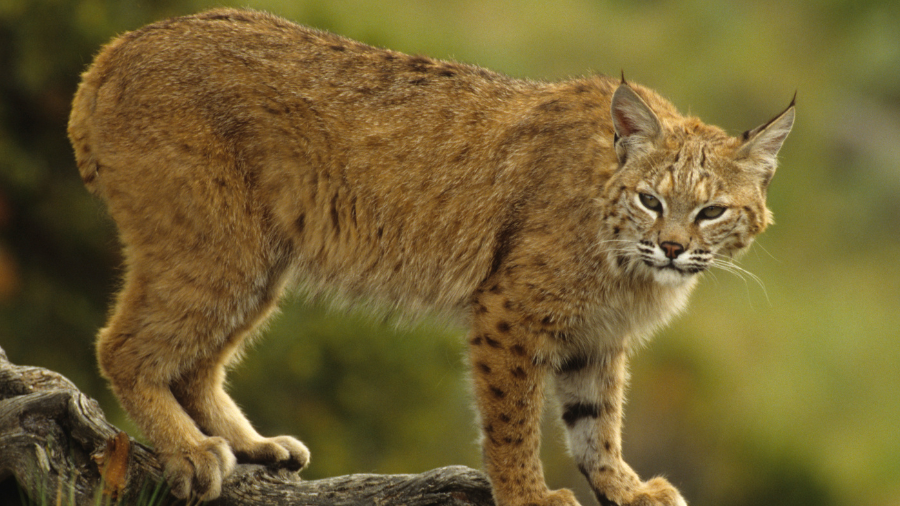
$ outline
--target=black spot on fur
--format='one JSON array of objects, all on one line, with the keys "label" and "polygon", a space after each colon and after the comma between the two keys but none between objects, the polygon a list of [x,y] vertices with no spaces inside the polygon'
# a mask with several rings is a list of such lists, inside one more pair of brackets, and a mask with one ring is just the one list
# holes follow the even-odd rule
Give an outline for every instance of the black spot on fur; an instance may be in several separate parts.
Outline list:
[{"label": "black spot on fur", "polygon": [[496,398],[500,399],[505,397],[506,393],[501,389],[497,387],[493,386],[489,386],[489,389],[492,395]]},{"label": "black spot on fur", "polygon": [[505,414],[502,414],[498,417],[501,421],[505,423],[509,423],[511,421],[511,417],[507,414],[503,413]]},{"label": "black spot on fur", "polygon": [[564,111],[568,109],[566,105],[562,103],[558,98],[539,104],[537,108],[540,111],[546,112],[559,113]]},{"label": "black spot on fur", "polygon": [[482,372],[486,374],[491,374],[492,370],[488,364],[481,362],[480,361],[477,365],[478,369]]},{"label": "black spot on fur", "polygon": [[345,46],[341,44],[331,44],[333,45],[329,45],[329,48],[335,51],[342,52],[346,50]]},{"label": "black spot on fur", "polygon": [[487,336],[484,336],[485,342],[491,347],[499,349],[503,347],[501,343],[498,341],[493,339],[489,336],[485,335]]},{"label": "black spot on fur", "polygon": [[567,358],[564,362],[562,362],[557,370],[557,374],[565,374],[579,371],[585,368],[589,362],[588,358],[585,355],[577,354]]},{"label": "black spot on fur", "polygon": [[595,494],[600,506],[619,506],[618,503],[611,500],[603,493],[595,490]]},{"label": "black spot on fur", "polygon": [[475,336],[470,342],[470,344],[475,346],[479,346],[483,343],[483,338],[480,336]]},{"label": "black spot on fur", "polygon": [[295,227],[296,231],[298,234],[302,234],[305,228],[305,214],[300,214],[300,215],[295,221]]},{"label": "black spot on fur", "polygon": [[600,416],[600,408],[595,404],[576,403],[576,404],[566,405],[562,416],[563,420],[568,427],[571,428],[581,419],[590,417],[595,419]]},{"label": "black spot on fur", "polygon": [[578,468],[582,475],[586,477],[590,483],[590,475],[586,468],[581,464],[578,464]]},{"label": "black spot on fur", "polygon": [[551,334],[554,339],[560,341],[565,342],[569,340],[569,336],[568,333],[564,332],[552,332]]},{"label": "black spot on fur", "polygon": [[335,231],[335,235],[340,235],[340,225],[338,207],[337,198],[338,198],[336,194],[332,199],[330,213],[332,224]]},{"label": "black spot on fur", "polygon": [[[517,227],[513,222],[507,222],[500,228],[495,237],[493,256],[491,262],[491,267],[486,278],[488,279],[498,272],[503,262],[509,254],[512,247],[512,239],[516,231]],[[496,290],[491,289],[492,293]]]},{"label": "black spot on fur", "polygon": [[501,321],[497,323],[497,330],[502,333],[508,333],[510,330],[510,324],[504,321]]},{"label": "black spot on fur", "polygon": [[520,356],[524,356],[526,355],[526,351],[524,347],[520,345],[517,344],[512,347],[511,350],[514,354]]},{"label": "black spot on fur", "polygon": [[[254,21],[241,13],[230,12],[228,13],[218,13],[196,16],[197,19],[200,19],[214,21],[226,21],[235,22],[233,21],[248,23]],[[170,21],[174,21],[178,19],[168,20]]]},{"label": "black spot on fur", "polygon": [[410,70],[414,72],[427,72],[428,68],[432,61],[429,58],[421,56],[413,56],[406,62]]},{"label": "black spot on fur", "polygon": [[525,371],[522,367],[516,367],[516,368],[510,371],[511,375],[515,378],[518,379],[522,379],[526,378],[527,375]]}]

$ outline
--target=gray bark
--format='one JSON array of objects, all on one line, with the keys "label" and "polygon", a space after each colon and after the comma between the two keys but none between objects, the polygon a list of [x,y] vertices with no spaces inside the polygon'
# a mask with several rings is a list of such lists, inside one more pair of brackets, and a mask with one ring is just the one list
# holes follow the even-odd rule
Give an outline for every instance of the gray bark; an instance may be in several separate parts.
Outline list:
[{"label": "gray bark", "polygon": [[[130,438],[107,421],[97,402],[81,393],[73,383],[58,373],[38,367],[18,366],[9,362],[4,351],[0,347],[0,482],[13,478],[34,504],[96,505],[113,503],[132,504],[155,495],[166,503],[174,501],[159,484],[163,482],[161,465],[151,449]],[[240,464],[224,484],[222,496],[209,504],[218,506],[269,505],[415,505],[493,505],[489,483],[483,473],[461,466],[444,467],[416,475],[351,475],[311,481],[301,480],[296,473],[253,465]]]}]

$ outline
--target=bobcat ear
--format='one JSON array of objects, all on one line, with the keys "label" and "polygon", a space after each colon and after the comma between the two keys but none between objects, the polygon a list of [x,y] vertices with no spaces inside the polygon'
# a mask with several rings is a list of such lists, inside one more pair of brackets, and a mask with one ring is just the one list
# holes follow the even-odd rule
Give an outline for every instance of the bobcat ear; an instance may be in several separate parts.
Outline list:
[{"label": "bobcat ear", "polygon": [[662,128],[656,115],[650,108],[624,80],[624,75],[623,80],[614,93],[611,102],[611,115],[615,133],[615,148],[620,164],[624,164],[628,158],[640,153],[648,151],[658,144],[662,136]]},{"label": "bobcat ear", "polygon": [[763,181],[763,187],[766,187],[774,174],[777,163],[777,155],[792,127],[795,116],[795,107],[796,93],[788,108],[768,122],[752,130],[747,131],[742,135],[743,143],[737,150],[735,158],[739,160],[746,159],[756,163],[762,173]]}]

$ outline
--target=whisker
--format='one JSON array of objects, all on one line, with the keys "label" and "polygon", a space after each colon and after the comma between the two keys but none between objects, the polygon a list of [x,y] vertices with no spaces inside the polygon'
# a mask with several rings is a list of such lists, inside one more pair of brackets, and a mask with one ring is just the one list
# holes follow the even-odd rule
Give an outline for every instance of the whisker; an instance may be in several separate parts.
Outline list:
[{"label": "whisker", "polygon": [[743,268],[739,264],[739,260],[732,257],[717,253],[712,255],[714,256],[714,260],[725,263],[740,270],[745,273],[755,277],[757,277],[752,273]]},{"label": "whisker", "polygon": [[705,272],[709,274],[712,278],[714,283],[718,286],[720,282],[718,278],[713,270],[707,269]]},{"label": "whisker", "polygon": [[718,259],[713,259],[712,265],[727,271],[734,273],[743,279],[745,275],[753,280],[757,283],[765,290],[764,282],[758,276],[747,270],[731,262]]},{"label": "whisker", "polygon": [[746,278],[748,277],[761,287],[767,302],[771,307],[771,301],[764,283],[760,277],[740,266],[736,264],[734,260],[719,254],[716,254],[711,263],[711,265],[718,268],[735,275],[743,280],[748,289],[748,297],[749,295],[749,284]]},{"label": "whisker", "polygon": [[780,263],[782,262],[771,253],[758,241],[757,240],[754,244],[760,249],[761,249],[773,260]]}]

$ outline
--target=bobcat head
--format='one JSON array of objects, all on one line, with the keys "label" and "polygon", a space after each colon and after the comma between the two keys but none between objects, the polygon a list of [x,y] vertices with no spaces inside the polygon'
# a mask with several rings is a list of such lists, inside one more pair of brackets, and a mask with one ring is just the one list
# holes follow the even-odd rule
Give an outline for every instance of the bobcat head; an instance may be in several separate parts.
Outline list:
[{"label": "bobcat head", "polygon": [[712,266],[733,269],[732,258],[746,249],[771,221],[771,214],[765,205],[767,188],[776,168],[776,155],[791,129],[794,118],[794,100],[786,110],[764,125],[746,132],[739,138],[731,137],[718,128],[706,125],[694,118],[684,118],[661,106],[659,116],[632,87],[623,81],[612,97],[611,104],[618,168],[606,185],[606,197],[611,208],[616,210],[606,222],[612,263],[620,269],[641,276],[649,276],[660,284],[679,285]]}]

